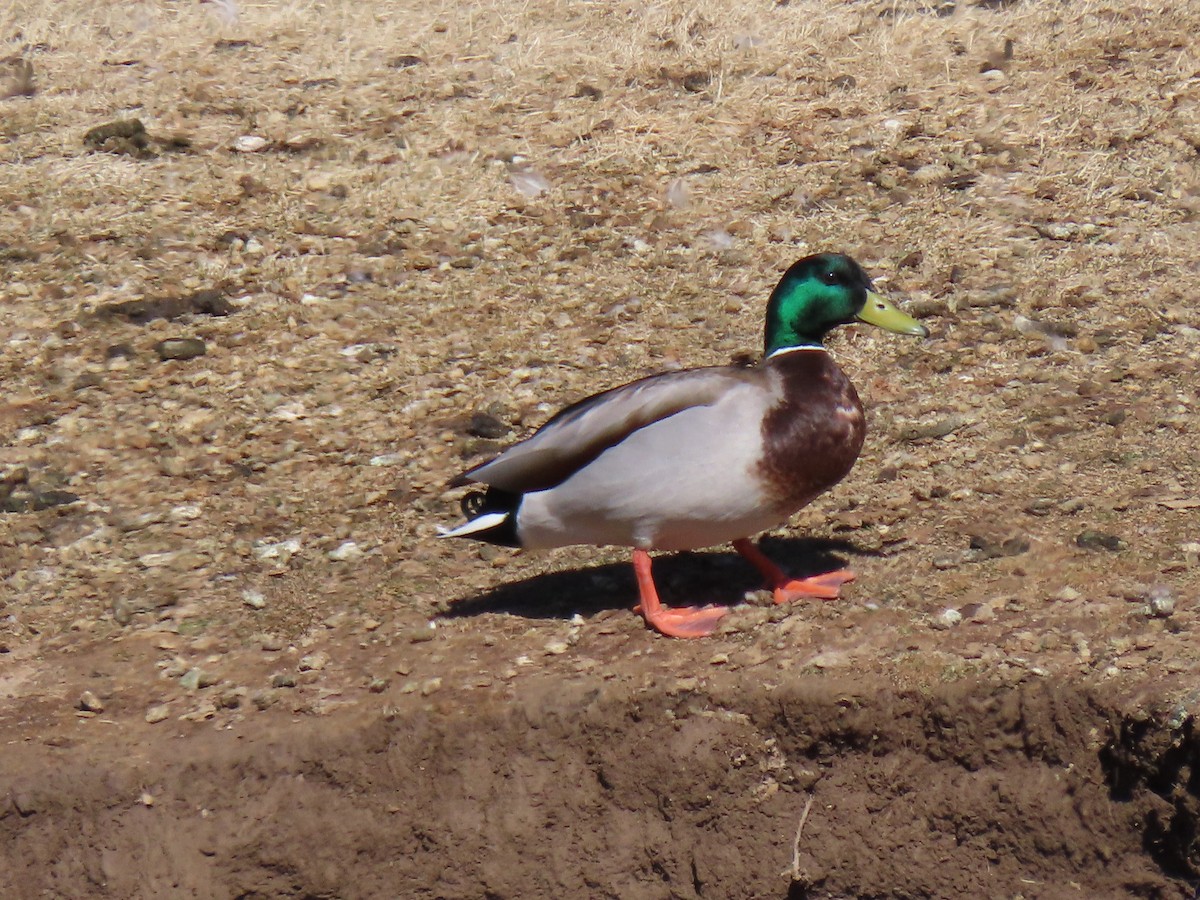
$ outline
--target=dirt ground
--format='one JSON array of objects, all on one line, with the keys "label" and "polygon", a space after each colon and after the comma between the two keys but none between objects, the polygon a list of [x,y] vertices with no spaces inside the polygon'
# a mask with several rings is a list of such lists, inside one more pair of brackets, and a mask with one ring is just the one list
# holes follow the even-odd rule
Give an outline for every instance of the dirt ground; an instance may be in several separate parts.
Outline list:
[{"label": "dirt ground", "polygon": [[[574,2],[15,2],[0,10],[0,685],[0,894],[5,897],[492,898],[1195,897],[1200,880],[1200,453],[1200,158],[1200,3],[1047,2]],[[626,552],[588,547],[531,555],[434,537],[459,515],[450,477],[584,395],[646,374],[756,355],[767,293],[790,261],[815,250],[846,250],[932,332],[924,341],[847,328],[829,342],[869,408],[868,444],[851,477],[764,541],[766,552],[799,574],[844,561],[859,574],[840,600],[772,609],[729,548],[659,558],[655,569],[667,603],[741,602],[712,639],[672,642],[643,627]]]}]

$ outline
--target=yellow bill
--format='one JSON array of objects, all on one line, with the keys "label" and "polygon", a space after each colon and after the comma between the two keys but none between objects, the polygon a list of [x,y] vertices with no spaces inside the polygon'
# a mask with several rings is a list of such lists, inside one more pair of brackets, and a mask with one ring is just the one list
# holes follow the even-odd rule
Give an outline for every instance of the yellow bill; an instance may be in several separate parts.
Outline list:
[{"label": "yellow bill", "polygon": [[861,321],[878,326],[892,332],[924,337],[928,335],[928,330],[916,320],[898,309],[888,300],[874,291],[868,291],[867,302],[856,318]]}]

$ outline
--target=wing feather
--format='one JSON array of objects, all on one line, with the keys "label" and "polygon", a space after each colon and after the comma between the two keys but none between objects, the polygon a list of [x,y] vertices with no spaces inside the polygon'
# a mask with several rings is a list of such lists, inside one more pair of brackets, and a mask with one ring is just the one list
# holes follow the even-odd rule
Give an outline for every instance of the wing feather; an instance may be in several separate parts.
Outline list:
[{"label": "wing feather", "polygon": [[479,481],[517,494],[549,489],[563,482],[611,447],[615,446],[636,431],[692,407],[711,405],[730,389],[762,377],[757,370],[722,366],[693,369],[652,376],[596,394],[563,409],[531,436],[507,449],[491,460],[469,469],[450,482],[452,487]]}]

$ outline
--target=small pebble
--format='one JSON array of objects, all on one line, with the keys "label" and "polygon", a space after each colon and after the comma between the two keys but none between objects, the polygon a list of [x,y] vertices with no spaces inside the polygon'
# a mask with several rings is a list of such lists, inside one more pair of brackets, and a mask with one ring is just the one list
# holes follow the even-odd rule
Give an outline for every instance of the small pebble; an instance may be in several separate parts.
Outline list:
[{"label": "small pebble", "polygon": [[428,680],[423,683],[420,688],[420,692],[422,696],[428,696],[441,688],[442,684],[442,680],[439,676]]},{"label": "small pebble", "polygon": [[91,690],[84,690],[77,701],[77,708],[83,711],[98,713],[104,711],[104,704]]},{"label": "small pebble", "polygon": [[328,663],[330,659],[329,655],[323,651],[319,651],[302,657],[299,661],[297,667],[300,672],[311,671],[320,671],[324,669]]},{"label": "small pebble", "polygon": [[296,679],[291,673],[277,673],[271,677],[270,684],[272,688],[294,688],[296,685]]},{"label": "small pebble", "polygon": [[368,692],[377,694],[383,692],[388,688],[388,679],[377,677],[370,679],[367,687]]},{"label": "small pebble", "polygon": [[1125,542],[1115,535],[1092,529],[1085,529],[1076,536],[1075,541],[1076,545],[1083,549],[1094,551],[1105,550],[1111,552],[1117,552],[1125,548]]},{"label": "small pebble", "polygon": [[279,560],[285,564],[293,555],[301,550],[302,542],[298,537],[295,537],[276,542],[268,541],[257,541],[253,547],[253,555],[260,560]]},{"label": "small pebble", "polygon": [[560,655],[569,651],[569,644],[561,640],[555,640],[548,642],[545,646],[545,652],[549,655]]},{"label": "small pebble", "polygon": [[1175,600],[1171,591],[1166,585],[1153,585],[1147,593],[1147,612],[1150,617],[1157,618],[1168,618],[1175,612]]},{"label": "small pebble", "polygon": [[410,630],[407,634],[408,640],[412,643],[424,642],[433,640],[436,635],[435,627],[431,623],[424,626],[419,626]]},{"label": "small pebble", "polygon": [[1026,505],[1025,510],[1029,514],[1037,516],[1044,516],[1048,515],[1056,508],[1057,504],[1053,499],[1047,498],[1036,498]]},{"label": "small pebble", "polygon": [[339,546],[334,549],[329,551],[327,555],[332,561],[343,562],[350,562],[358,560],[364,556],[364,552],[355,541],[349,540],[342,542]]},{"label": "small pebble", "polygon": [[233,149],[242,153],[251,153],[258,152],[266,148],[270,143],[266,138],[256,135],[243,135],[236,138],[233,143]]},{"label": "small pebble", "polygon": [[253,609],[258,610],[264,609],[266,605],[265,597],[260,591],[253,589],[247,589],[242,592],[242,598],[245,605]]},{"label": "small pebble", "polygon": [[166,720],[170,714],[170,707],[166,704],[160,704],[149,707],[145,714],[145,721],[149,724],[154,724]]},{"label": "small pebble", "polygon": [[188,360],[204,355],[207,349],[204,341],[197,338],[174,338],[161,341],[153,347],[162,361],[175,360]]},{"label": "small pebble", "polygon": [[951,628],[960,624],[963,618],[962,614],[956,609],[950,608],[946,608],[936,616],[932,623],[933,627],[939,630],[943,630]]}]

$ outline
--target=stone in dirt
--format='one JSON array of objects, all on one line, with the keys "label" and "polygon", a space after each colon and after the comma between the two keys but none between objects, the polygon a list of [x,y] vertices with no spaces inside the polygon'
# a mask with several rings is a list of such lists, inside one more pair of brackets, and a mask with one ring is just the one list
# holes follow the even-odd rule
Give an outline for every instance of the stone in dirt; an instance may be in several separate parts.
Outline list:
[{"label": "stone in dirt", "polygon": [[204,355],[208,348],[203,340],[196,338],[170,338],[157,343],[154,348],[161,360],[166,361],[174,360],[185,361]]}]

